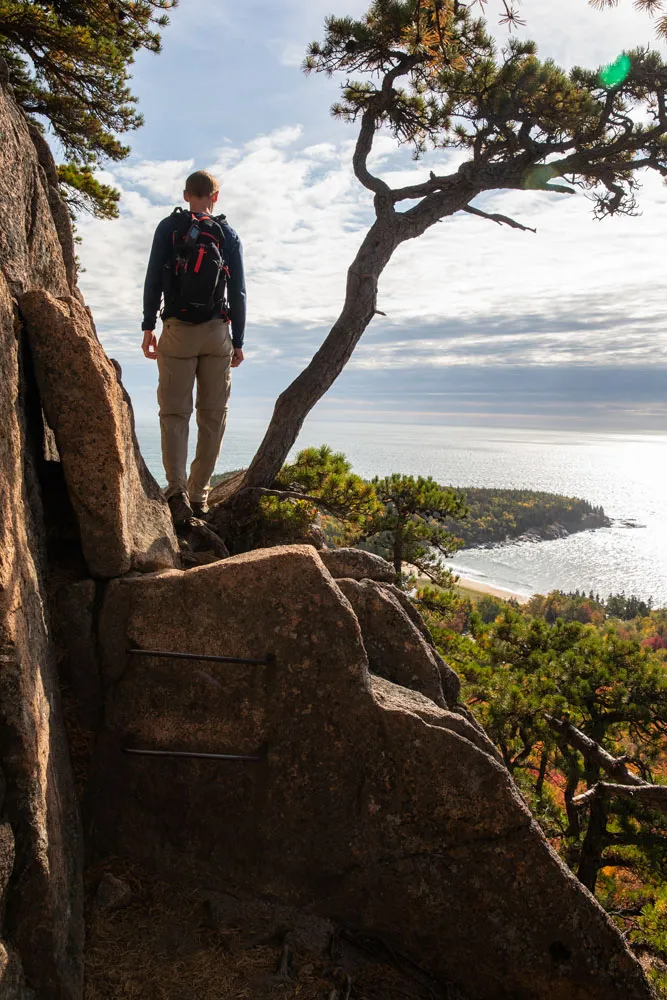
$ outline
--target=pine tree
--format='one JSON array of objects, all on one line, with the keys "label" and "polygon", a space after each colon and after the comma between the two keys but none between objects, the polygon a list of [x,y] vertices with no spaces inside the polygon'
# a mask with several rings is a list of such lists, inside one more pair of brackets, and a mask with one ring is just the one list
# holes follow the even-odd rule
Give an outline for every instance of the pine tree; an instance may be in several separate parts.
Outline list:
[{"label": "pine tree", "polygon": [[349,530],[357,528],[375,515],[380,506],[374,486],[352,472],[351,464],[342,453],[336,453],[327,445],[302,449],[293,462],[284,466],[277,477],[275,485],[280,489],[305,497],[319,509],[341,520]]},{"label": "pine tree", "polygon": [[[338,319],[308,366],[279,397],[267,433],[245,477],[245,486],[269,486],[281,467],[310,409],[330,389],[377,311],[378,279],[398,246],[420,236],[441,219],[459,213],[520,229],[529,228],[503,214],[489,214],[473,203],[484,191],[531,190],[570,194],[582,189],[592,198],[596,217],[634,213],[638,172],[647,167],[667,177],[667,67],[655,52],[628,52],[611,73],[574,70],[568,75],[550,60],[539,62],[534,44],[510,38],[500,54],[481,19],[475,19],[469,6],[453,0],[373,0],[364,18],[328,17],[323,42],[311,44],[305,66],[308,71],[343,74],[342,96],[332,109],[336,118],[359,125],[353,165],[356,178],[374,197],[375,219],[349,270],[344,304]],[[428,148],[463,150],[467,160],[451,174],[425,176],[423,181],[396,188],[368,168],[375,137],[381,129],[420,157]]]},{"label": "pine tree", "polygon": [[117,216],[118,192],[94,178],[94,168],[107,159],[121,161],[130,151],[117,136],[138,128],[143,122],[129,88],[129,69],[138,50],[161,51],[160,30],[168,24],[166,12],[176,6],[176,0],[43,0],[0,0],[0,55],[7,63],[16,99],[30,120],[42,130],[46,121],[65,153],[66,162],[59,171],[63,192],[73,210],[85,208],[104,218]]},{"label": "pine tree", "polygon": [[374,518],[367,530],[367,539],[386,537],[389,556],[400,579],[404,560],[417,567],[422,573],[438,583],[450,574],[441,566],[439,556],[447,556],[460,547],[459,540],[441,525],[442,518],[460,518],[468,513],[464,496],[437,484],[432,478],[394,474],[384,478],[375,477],[371,483],[382,506],[381,512]]}]

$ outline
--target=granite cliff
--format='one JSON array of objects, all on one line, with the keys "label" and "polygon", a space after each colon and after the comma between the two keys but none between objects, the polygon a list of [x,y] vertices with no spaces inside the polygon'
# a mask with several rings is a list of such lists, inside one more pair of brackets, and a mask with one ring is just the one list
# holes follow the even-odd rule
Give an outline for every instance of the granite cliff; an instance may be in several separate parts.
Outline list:
[{"label": "granite cliff", "polygon": [[[106,357],[76,285],[71,232],[47,146],[16,109],[5,73],[0,72],[0,203],[0,366],[2,520],[0,529],[0,999],[80,1000],[84,995],[85,895],[109,857],[187,891],[223,893],[238,919],[248,895],[309,919],[377,940],[429,979],[429,994],[477,1000],[647,1000],[653,995],[641,968],[606,915],[552,852],[492,744],[458,701],[458,678],[438,655],[420,618],[390,582],[392,571],[373,556],[319,553],[309,545],[268,548],[184,570],[166,506],[140,455],[118,366]],[[163,982],[155,996],[190,997],[191,982]],[[156,649],[193,657],[159,658]]]}]

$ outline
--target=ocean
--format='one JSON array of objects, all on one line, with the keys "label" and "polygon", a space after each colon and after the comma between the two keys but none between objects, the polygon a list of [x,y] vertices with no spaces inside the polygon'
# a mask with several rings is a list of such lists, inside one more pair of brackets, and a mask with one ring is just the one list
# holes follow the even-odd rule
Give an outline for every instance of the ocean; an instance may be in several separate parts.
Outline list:
[{"label": "ocean", "polygon": [[[398,472],[433,476],[438,482],[459,487],[470,486],[541,490],[584,498],[595,505],[602,505],[614,522],[611,528],[579,533],[560,540],[506,545],[490,550],[462,550],[451,562],[452,568],[467,578],[527,595],[558,589],[594,591],[604,597],[620,591],[654,601],[654,606],[667,606],[667,435],[613,434],[389,423],[326,421],[311,419],[305,425],[296,448],[325,443],[347,455],[357,473],[365,477]],[[247,466],[265,429],[265,422],[231,418],[217,472]],[[138,425],[137,431],[144,457],[159,482],[163,481],[157,422]]]}]

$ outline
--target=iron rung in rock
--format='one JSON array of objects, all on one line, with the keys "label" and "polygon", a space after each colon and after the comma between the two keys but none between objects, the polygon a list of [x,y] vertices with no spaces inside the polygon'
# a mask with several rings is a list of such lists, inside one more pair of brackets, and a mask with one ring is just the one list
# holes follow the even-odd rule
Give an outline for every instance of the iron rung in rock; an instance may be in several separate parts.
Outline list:
[{"label": "iron rung in rock", "polygon": [[195,759],[206,759],[228,761],[238,761],[257,762],[264,759],[260,756],[225,754],[171,750],[155,750],[124,747],[123,752],[128,754],[141,756],[156,757],[186,758]]},{"label": "iron rung in rock", "polygon": [[138,655],[169,659],[180,659],[224,663],[267,666],[274,662],[275,658],[272,654],[268,654],[263,658],[248,658],[202,654],[157,650],[148,650],[135,648],[131,648],[127,650],[128,655]]}]

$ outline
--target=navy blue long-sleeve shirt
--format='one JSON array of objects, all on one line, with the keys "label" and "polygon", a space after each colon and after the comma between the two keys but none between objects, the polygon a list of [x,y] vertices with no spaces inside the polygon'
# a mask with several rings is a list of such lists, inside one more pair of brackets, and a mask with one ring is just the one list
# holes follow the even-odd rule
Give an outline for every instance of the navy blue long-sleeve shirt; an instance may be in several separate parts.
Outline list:
[{"label": "navy blue long-sleeve shirt", "polygon": [[[228,310],[231,324],[232,340],[235,348],[243,347],[246,318],[246,292],[242,245],[239,236],[227,222],[224,215],[218,215],[215,219],[221,226],[225,235],[224,258],[230,273],[227,282]],[[171,258],[173,244],[172,236],[175,226],[173,215],[160,221],[155,233],[147,270],[144,288],[144,310],[142,330],[154,330],[164,290],[165,267]],[[166,310],[163,315],[163,319],[170,318]]]}]

